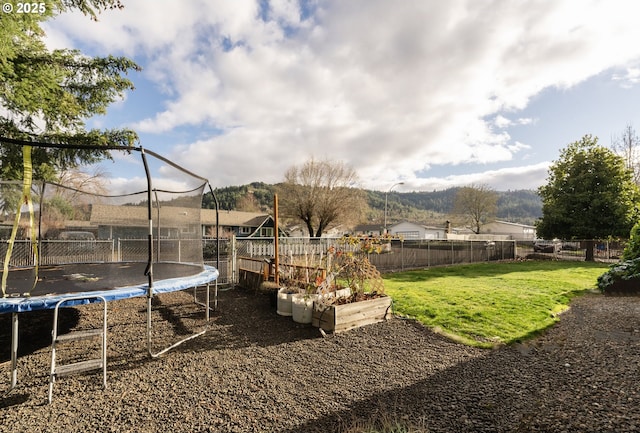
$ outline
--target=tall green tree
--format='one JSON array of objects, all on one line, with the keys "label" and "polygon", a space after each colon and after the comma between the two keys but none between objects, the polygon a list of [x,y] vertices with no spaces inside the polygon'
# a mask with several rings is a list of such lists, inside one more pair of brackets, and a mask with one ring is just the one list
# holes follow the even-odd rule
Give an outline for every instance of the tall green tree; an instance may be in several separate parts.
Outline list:
[{"label": "tall green tree", "polygon": [[454,214],[459,215],[465,223],[470,225],[472,229],[476,234],[480,233],[481,226],[494,218],[497,212],[497,208],[498,194],[487,185],[483,184],[477,185],[472,184],[469,186],[463,187],[459,189],[455,196],[453,210]]},{"label": "tall green tree", "polygon": [[[542,217],[536,224],[538,236],[543,238],[578,239],[586,240],[603,239],[610,237],[627,237],[638,216],[638,189],[633,180],[631,171],[627,168],[624,158],[617,155],[611,150],[598,145],[597,138],[586,134],[582,139],[570,144],[560,152],[560,158],[550,166],[547,183],[538,189],[542,202]],[[586,260],[593,260],[593,244],[588,244]]]},{"label": "tall green tree", "polygon": [[305,225],[310,237],[321,237],[326,230],[338,224],[346,224],[357,223],[362,209],[366,207],[363,190],[357,188],[357,175],[354,169],[341,162],[311,159],[300,165],[291,167],[285,174],[285,181],[279,185],[279,201],[282,215],[287,218],[302,221]]},{"label": "tall green tree", "polygon": [[[18,13],[18,2],[12,0],[5,3],[13,5],[13,13],[0,13],[0,137],[32,141],[78,144],[119,145],[132,145],[138,139],[134,131],[124,129],[106,130],[85,130],[85,120],[95,115],[104,114],[111,103],[121,98],[127,90],[133,89],[133,84],[126,76],[129,71],[141,69],[131,60],[123,57],[89,57],[77,50],[48,50],[44,42],[43,22],[70,9],[79,9],[90,19],[97,19],[99,13],[106,9],[123,7],[119,0],[47,0],[29,5],[38,7],[33,13]],[[34,148],[32,159],[36,177],[49,177],[54,173],[76,166],[80,163],[91,163],[107,156],[106,151]],[[0,140],[0,178],[20,178],[22,169],[22,155],[16,145]]]}]

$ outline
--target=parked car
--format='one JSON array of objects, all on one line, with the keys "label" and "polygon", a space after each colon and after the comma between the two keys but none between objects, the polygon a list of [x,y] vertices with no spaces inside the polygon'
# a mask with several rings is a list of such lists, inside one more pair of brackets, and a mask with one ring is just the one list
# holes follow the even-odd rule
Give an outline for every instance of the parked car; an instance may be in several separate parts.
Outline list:
[{"label": "parked car", "polygon": [[535,241],[533,246],[534,252],[549,253],[554,253],[559,251],[561,243],[557,241],[540,240]]},{"label": "parked car", "polygon": [[563,242],[561,246],[562,251],[563,250],[570,251],[578,251],[580,248],[580,242]]}]

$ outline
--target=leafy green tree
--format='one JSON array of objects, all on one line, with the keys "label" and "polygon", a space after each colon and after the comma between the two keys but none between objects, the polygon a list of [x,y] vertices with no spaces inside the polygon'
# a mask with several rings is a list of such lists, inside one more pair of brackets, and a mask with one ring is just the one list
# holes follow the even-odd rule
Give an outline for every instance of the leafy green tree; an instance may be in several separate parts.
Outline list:
[{"label": "leafy green tree", "polygon": [[488,186],[483,184],[479,185],[472,185],[460,188],[456,194],[454,201],[453,213],[461,216],[461,217],[467,224],[471,225],[473,231],[479,235],[481,226],[496,217],[497,208],[498,194]]},{"label": "leafy green tree", "polygon": [[542,199],[542,218],[536,223],[538,236],[543,238],[578,239],[588,240],[586,260],[594,260],[592,240],[613,237],[627,237],[638,215],[637,203],[639,190],[633,181],[631,171],[626,167],[624,159],[609,149],[598,145],[596,137],[585,135],[582,139],[570,144],[561,151],[560,158],[552,164],[549,170],[548,183],[539,188],[539,193]]},{"label": "leafy green tree", "polygon": [[[89,57],[76,50],[48,50],[43,40],[44,32],[41,25],[44,21],[71,9],[78,9],[91,18],[96,20],[99,13],[105,9],[123,7],[119,0],[46,0],[30,6],[39,6],[38,13],[17,13],[17,2],[9,1],[15,12],[0,14],[0,113],[0,137],[18,140],[76,144],[121,145],[131,145],[138,139],[134,131],[122,129],[112,130],[85,130],[85,119],[95,115],[104,114],[109,105],[123,96],[124,92],[133,88],[133,83],[125,76],[129,71],[140,69],[133,61],[123,57]],[[34,148],[32,159],[36,178],[49,177],[61,170],[75,167],[80,163],[91,163],[107,156],[107,151]],[[17,145],[0,139],[0,178],[21,178],[22,166],[22,157]]]}]

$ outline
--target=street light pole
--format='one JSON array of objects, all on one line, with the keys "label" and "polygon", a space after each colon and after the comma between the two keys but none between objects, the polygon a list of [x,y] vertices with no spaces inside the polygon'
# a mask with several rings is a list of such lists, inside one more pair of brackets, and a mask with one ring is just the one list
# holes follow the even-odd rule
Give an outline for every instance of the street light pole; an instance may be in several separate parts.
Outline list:
[{"label": "street light pole", "polygon": [[398,182],[390,187],[388,191],[385,194],[385,198],[384,219],[384,233],[386,236],[387,232],[387,211],[388,199],[388,195],[394,187],[401,185],[404,185],[404,182]]}]

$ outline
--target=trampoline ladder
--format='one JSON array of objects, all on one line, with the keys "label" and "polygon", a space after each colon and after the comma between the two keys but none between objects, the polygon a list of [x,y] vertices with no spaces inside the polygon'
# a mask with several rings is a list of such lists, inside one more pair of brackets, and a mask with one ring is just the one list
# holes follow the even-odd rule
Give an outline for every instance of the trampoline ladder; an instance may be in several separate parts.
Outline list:
[{"label": "trampoline ladder", "polygon": [[[67,298],[58,302],[55,307],[52,334],[52,345],[48,400],[50,404],[52,400],[53,386],[56,378],[78,373],[101,369],[103,374],[103,387],[107,387],[106,378],[107,369],[106,348],[107,326],[107,305],[105,297],[92,295],[79,297]],[[101,328],[91,329],[79,331],[73,331],[66,334],[58,335],[58,318],[59,308],[65,303],[72,301],[92,301],[100,300],[103,305],[103,323]],[[101,343],[101,354],[100,358],[90,359],[73,363],[61,365],[56,365],[56,347],[58,343],[88,340],[92,340],[100,337]]]}]

